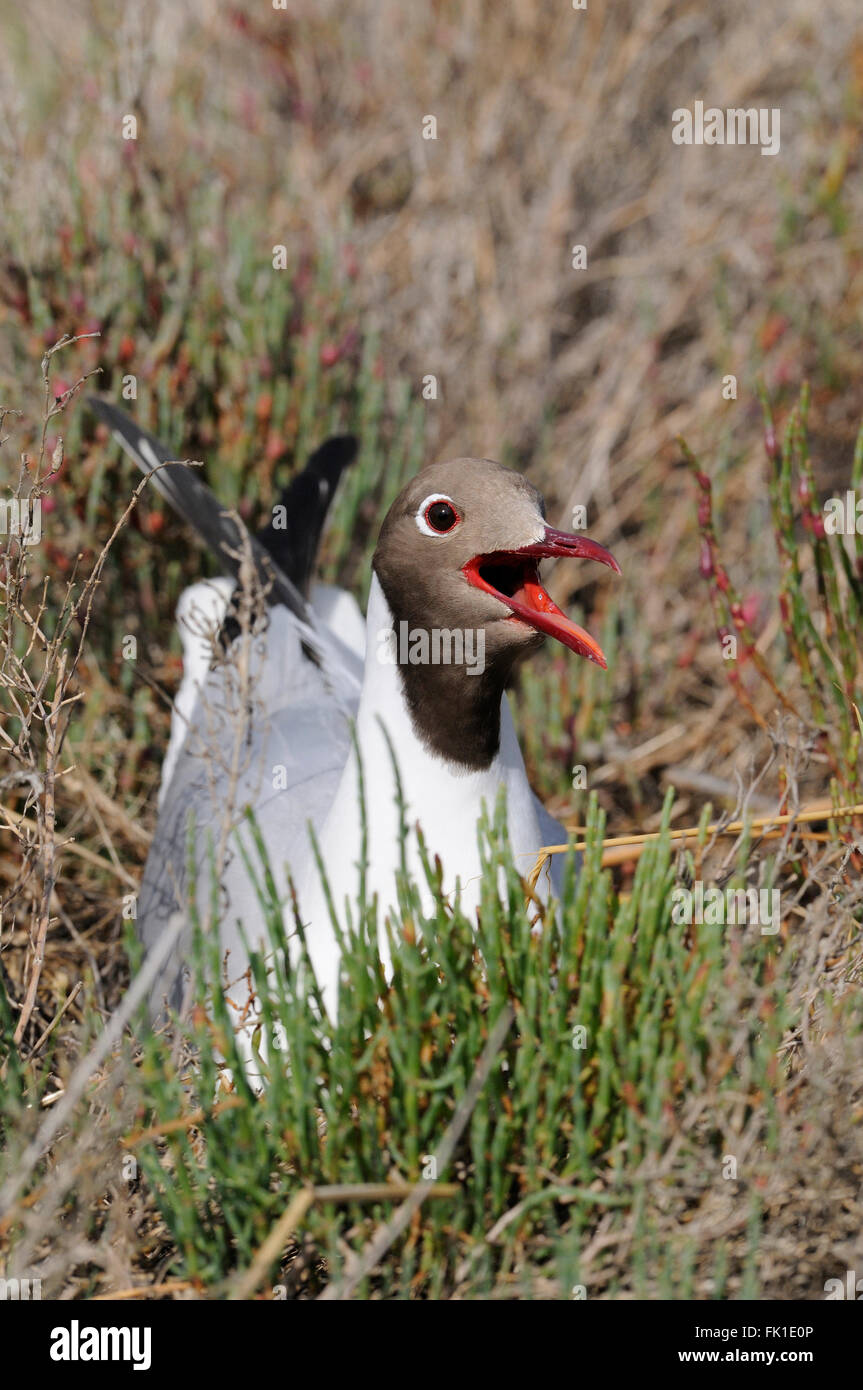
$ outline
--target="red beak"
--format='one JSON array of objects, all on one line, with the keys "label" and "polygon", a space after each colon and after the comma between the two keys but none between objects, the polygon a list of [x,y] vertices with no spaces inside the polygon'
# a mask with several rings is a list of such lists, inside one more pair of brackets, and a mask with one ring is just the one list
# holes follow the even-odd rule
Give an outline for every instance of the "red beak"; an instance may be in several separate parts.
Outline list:
[{"label": "red beak", "polygon": [[602,650],[590,635],[566,616],[553,601],[539,580],[539,559],[556,557],[586,558],[598,561],[620,574],[620,568],[609,551],[589,538],[546,527],[542,540],[514,551],[502,551],[474,557],[462,568],[467,580],[476,587],[490,594],[511,609],[514,620],[525,622],[536,630],[555,638],[567,647],[606,669],[607,664]]}]

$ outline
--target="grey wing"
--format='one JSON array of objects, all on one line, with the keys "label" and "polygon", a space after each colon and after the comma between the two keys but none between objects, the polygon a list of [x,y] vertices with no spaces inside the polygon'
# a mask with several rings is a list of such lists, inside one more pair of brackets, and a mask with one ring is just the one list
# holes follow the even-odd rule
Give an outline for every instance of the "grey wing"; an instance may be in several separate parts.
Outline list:
[{"label": "grey wing", "polygon": [[[534,793],[533,798],[539,824],[543,846],[567,845],[568,832],[546,809],[538,797]],[[558,898],[562,892],[565,864],[568,857],[564,852],[551,856],[548,872],[553,894]],[[576,857],[576,870],[580,868],[581,856],[579,853]]]},{"label": "grey wing", "polygon": [[[243,933],[252,947],[266,942],[265,915],[239,846],[243,845],[260,882],[263,870],[246,814],[253,812],[281,898],[287,897],[287,876],[300,877],[311,853],[308,824],[317,830],[330,807],[348,755],[358,684],[335,694],[322,669],[299,657],[298,638],[283,629],[292,622],[285,609],[276,609],[260,649],[252,702],[241,709],[232,659],[208,674],[192,702],[186,689],[185,731],[160,800],[160,815],[139,892],[137,930],[149,953],[179,910],[187,921],[151,988],[151,1012],[158,1017],[165,1005],[178,1010],[184,1003],[193,927],[190,903],[194,899],[198,921],[217,920],[223,959],[228,952],[225,979],[237,979],[248,965]],[[342,659],[359,669],[358,655],[342,653]]]},{"label": "grey wing", "polygon": [[[282,494],[283,530],[272,524],[253,536],[222,505],[202,480],[174,459],[173,452],[110,402],[91,399],[92,408],[111,428],[122,447],[218,558],[224,578],[193,586],[182,595],[177,615],[184,651],[184,677],[175,702],[159,797],[159,817],[138,900],[138,934],[151,951],[178,912],[188,919],[190,899],[196,897],[199,918],[220,917],[221,944],[242,965],[240,923],[254,944],[264,930],[264,915],[237,841],[248,836],[247,809],[254,811],[278,882],[283,883],[286,860],[299,872],[310,854],[306,823],[320,824],[332,800],[349,749],[349,720],[356,709],[362,672],[365,625],[351,596],[319,586],[306,598],[324,520],[341,474],[357,455],[356,441],[348,435],[327,439]],[[239,612],[228,607],[246,553],[266,591],[268,629],[255,649],[244,648]],[[154,983],[151,998],[157,1012],[164,997],[175,1007],[180,1003],[191,932],[189,921]]]},{"label": "grey wing", "polygon": [[[240,850],[241,842],[260,881],[264,872],[246,817],[251,808],[281,897],[286,897],[287,874],[298,877],[311,852],[307,826],[320,827],[337,789],[350,745],[349,722],[338,708],[306,702],[274,716],[265,735],[257,734],[248,764],[231,797],[231,779],[214,770],[211,758],[188,747],[181,753],[163,805],[141,885],[137,928],[147,951],[151,950],[178,909],[186,916],[186,926],[155,981],[151,993],[152,1012],[157,1016],[166,1002],[173,1010],[181,1007],[192,936],[190,898],[195,898],[198,920],[203,923],[212,915],[218,919],[221,956],[228,952],[226,978],[237,979],[247,964],[243,933],[252,947],[267,944],[264,912]],[[219,857],[217,897],[213,915],[213,868]],[[291,756],[290,749],[302,750],[302,760]]]}]

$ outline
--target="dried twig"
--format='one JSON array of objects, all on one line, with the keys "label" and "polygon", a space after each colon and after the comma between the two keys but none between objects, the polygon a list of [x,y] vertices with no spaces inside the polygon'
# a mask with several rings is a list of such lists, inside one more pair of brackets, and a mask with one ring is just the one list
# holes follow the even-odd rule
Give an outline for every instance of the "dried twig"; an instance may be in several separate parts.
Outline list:
[{"label": "dried twig", "polygon": [[[702,831],[696,826],[663,833],[673,842],[684,841],[685,847],[698,844],[703,835],[726,836],[739,834],[746,830],[764,830],[763,838],[770,838],[773,828],[863,815],[863,802],[852,806],[833,808],[828,804],[782,815],[765,816],[732,822],[711,824]],[[602,861],[604,866],[638,858],[648,844],[661,838],[663,832],[649,832],[607,838],[602,841],[604,847]],[[545,846],[539,850],[536,862],[527,880],[529,888],[533,890],[544,867],[552,855],[568,852],[570,845]],[[587,842],[581,840],[570,846],[577,851],[587,849]]]},{"label": "dried twig", "polygon": [[0,1231],[12,1206],[36,1166],[69,1118],[92,1076],[120,1039],[126,1026],[143,1000],[185,925],[185,918],[177,912],[144,963],[118,1008],[89,1051],[75,1068],[67,1084],[61,1101],[41,1125],[16,1166],[0,1190]]}]

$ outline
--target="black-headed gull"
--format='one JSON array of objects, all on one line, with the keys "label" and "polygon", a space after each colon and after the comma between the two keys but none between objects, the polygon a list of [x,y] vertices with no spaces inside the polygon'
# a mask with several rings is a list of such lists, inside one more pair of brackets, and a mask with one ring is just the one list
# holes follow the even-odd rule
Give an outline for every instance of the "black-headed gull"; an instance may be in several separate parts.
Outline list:
[{"label": "black-headed gull", "polygon": [[[284,904],[289,873],[295,883],[311,961],[328,1009],[337,1003],[340,953],[308,832],[313,827],[336,911],[341,918],[357,903],[362,842],[357,750],[364,783],[368,902],[377,894],[379,924],[397,906],[396,878],[401,862],[395,760],[407,813],[406,864],[430,910],[430,894],[419,860],[415,825],[420,823],[428,851],[442,860],[445,892],[454,895],[458,880],[462,908],[470,914],[477,908],[482,871],[476,833],[484,804],[490,811],[504,787],[511,849],[528,868],[543,845],[566,838],[530,789],[504,690],[515,662],[549,636],[604,667],[599,645],[555,605],[539,579],[539,562],[546,557],[592,558],[620,572],[611,554],[594,541],[547,526],[541,495],[520,474],[487,459],[460,458],[426,467],[404,487],[382,522],[365,621],[346,592],[310,583],[323,518],[340,472],[353,456],[353,442],[343,437],[324,444],[287,491],[273,527],[258,533],[250,552],[269,582],[266,629],[253,637],[243,683],[225,652],[240,560],[239,528],[193,472],[179,464],[160,469],[153,481],[218,554],[228,577],[186,589],[177,610],[185,664],[160,786],[158,823],[141,885],[136,926],[149,949],[194,893],[202,916],[212,902],[214,847],[221,844],[219,926],[226,980],[238,981],[249,963],[244,940],[270,951],[259,894],[249,876],[249,863],[260,879],[260,859],[244,812],[251,806]],[[175,456],[111,405],[92,403],[145,473]],[[154,1012],[186,1002],[190,931],[185,930],[158,976],[151,997]],[[247,720],[242,739],[234,738],[237,719]]]}]

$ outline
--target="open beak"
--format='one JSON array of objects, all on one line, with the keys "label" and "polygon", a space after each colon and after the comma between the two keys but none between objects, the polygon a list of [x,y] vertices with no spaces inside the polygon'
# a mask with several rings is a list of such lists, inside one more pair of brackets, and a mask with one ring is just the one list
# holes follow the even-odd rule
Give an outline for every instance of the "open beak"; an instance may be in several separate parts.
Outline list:
[{"label": "open beak", "polygon": [[558,608],[539,580],[539,561],[544,558],[563,557],[592,559],[606,565],[620,575],[620,568],[608,550],[586,537],[563,532],[547,526],[540,541],[513,551],[500,551],[474,557],[463,566],[463,572],[469,583],[490,594],[512,610],[513,620],[525,622],[538,631],[553,637],[569,648],[606,669],[607,665],[602,649],[589,634],[571,620]]}]

